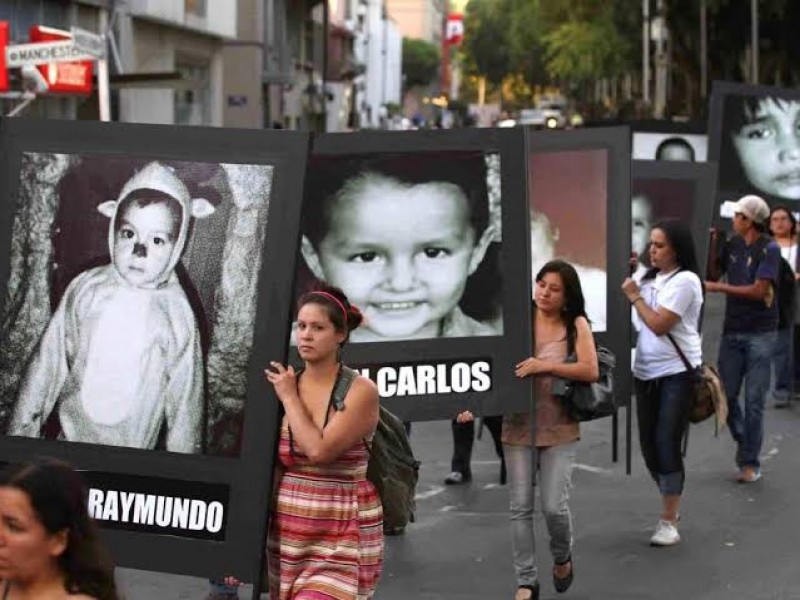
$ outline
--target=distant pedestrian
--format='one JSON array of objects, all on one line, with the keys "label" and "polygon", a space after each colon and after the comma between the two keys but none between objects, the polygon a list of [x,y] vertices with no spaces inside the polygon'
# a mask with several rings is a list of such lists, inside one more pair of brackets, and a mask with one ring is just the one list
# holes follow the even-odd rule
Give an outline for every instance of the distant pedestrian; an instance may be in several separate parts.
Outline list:
[{"label": "distant pedestrian", "polygon": [[685,478],[681,441],[687,430],[692,397],[693,379],[678,351],[676,344],[693,368],[700,365],[702,356],[701,341],[698,331],[703,294],[691,231],[678,221],[668,220],[656,224],[650,232],[649,259],[651,266],[638,281],[628,277],[621,286],[635,311],[634,322],[639,333],[633,369],[635,380],[636,406],[641,450],[647,467],[661,493],[662,509],[659,523],[650,541],[655,546],[671,546],[681,541],[677,526]]},{"label": "distant pedestrian", "polygon": [[42,459],[23,464],[8,466],[0,474],[0,598],[11,600],[26,598],[85,600],[118,600],[112,565],[98,537],[97,528],[87,513],[87,491],[82,479],[70,466],[53,459]]},{"label": "distant pedestrian", "polygon": [[798,253],[797,222],[792,212],[785,205],[779,205],[772,208],[769,221],[770,233],[779,246],[783,262],[781,264],[778,296],[779,319],[773,365],[775,374],[773,396],[776,408],[786,408],[790,406],[798,368],[797,364],[798,350],[796,342],[798,337],[797,332],[798,305],[797,289],[800,278],[800,257]]},{"label": "distant pedestrian", "polygon": [[[766,396],[770,386],[770,369],[778,320],[778,304],[776,294],[780,255],[779,246],[765,233],[770,211],[765,201],[757,195],[746,195],[733,204],[733,237],[721,243],[721,251],[717,254],[718,234],[712,231],[712,246],[709,279],[705,284],[707,291],[726,294],[726,308],[718,361],[720,374],[728,400],[728,426],[737,445],[735,460],[739,471],[737,480],[742,483],[757,482],[762,476],[759,457],[764,435],[763,414]],[[737,398],[744,382],[744,409]],[[726,275],[727,282],[715,281],[722,274]]]}]

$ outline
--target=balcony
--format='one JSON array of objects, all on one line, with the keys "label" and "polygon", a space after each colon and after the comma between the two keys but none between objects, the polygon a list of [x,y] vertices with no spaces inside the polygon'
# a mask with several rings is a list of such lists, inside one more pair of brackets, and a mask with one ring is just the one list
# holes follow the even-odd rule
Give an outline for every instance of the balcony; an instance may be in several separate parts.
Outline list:
[{"label": "balcony", "polygon": [[208,35],[216,37],[234,39],[237,34],[237,13],[236,2],[231,0],[128,0],[126,5],[129,13],[135,17],[161,23],[183,29],[189,29]]}]

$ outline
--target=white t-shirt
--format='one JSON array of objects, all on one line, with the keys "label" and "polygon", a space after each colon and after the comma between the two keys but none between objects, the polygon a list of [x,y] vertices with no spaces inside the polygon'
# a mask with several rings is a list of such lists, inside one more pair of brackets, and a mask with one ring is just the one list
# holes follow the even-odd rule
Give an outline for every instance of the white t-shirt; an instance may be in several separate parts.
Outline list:
[{"label": "white t-shirt", "polygon": [[[661,307],[681,317],[669,332],[678,344],[688,360],[693,367],[699,366],[702,359],[701,339],[697,329],[702,303],[702,285],[697,275],[688,271],[672,272],[664,274],[660,273],[653,279],[644,282],[641,286],[641,297],[654,311]],[[635,377],[644,380],[649,380],[683,372],[687,369],[667,335],[658,336],[644,324],[636,312],[634,322],[639,334],[633,370]]]},{"label": "white t-shirt", "polygon": [[798,244],[793,244],[787,247],[780,246],[780,251],[783,258],[788,262],[794,272],[797,264],[797,260]]}]

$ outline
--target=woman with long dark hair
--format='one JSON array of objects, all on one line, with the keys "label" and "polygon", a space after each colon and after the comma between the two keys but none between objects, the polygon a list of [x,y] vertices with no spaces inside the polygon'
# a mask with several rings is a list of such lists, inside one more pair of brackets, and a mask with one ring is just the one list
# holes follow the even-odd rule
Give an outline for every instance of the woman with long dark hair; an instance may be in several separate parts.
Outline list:
[{"label": "woman with long dark hair", "polygon": [[86,506],[87,492],[81,476],[65,463],[52,459],[42,459],[31,462],[7,467],[0,473],[0,598],[7,600],[22,598],[35,598],[87,600],[118,600],[112,565],[98,537],[96,527],[89,517]]},{"label": "woman with long dark hair", "polygon": [[639,332],[635,361],[633,366],[640,444],[645,463],[661,494],[662,508],[659,523],[650,541],[653,546],[673,546],[680,541],[677,525],[685,477],[681,441],[686,431],[691,404],[693,379],[680,353],[684,355],[693,369],[701,364],[701,342],[698,330],[703,294],[694,245],[690,231],[678,220],[665,220],[655,225],[650,233],[649,256],[652,267],[644,274],[639,283],[628,277],[621,287],[635,310],[634,320]]},{"label": "woman with long dark hair", "polygon": [[[585,301],[578,275],[574,267],[562,260],[550,260],[536,274],[533,307],[533,322],[534,356],[526,358],[514,367],[517,378],[531,377],[536,399],[535,423],[531,424],[529,412],[504,417],[502,435],[510,495],[510,512],[513,558],[517,587],[514,600],[539,600],[540,586],[536,561],[533,519],[534,497],[533,475],[538,472],[538,484],[554,562],[552,574],[553,584],[557,592],[565,592],[573,581],[573,541],[572,518],[568,502],[572,471],[575,460],[580,432],[579,424],[568,416],[559,397],[553,394],[553,377],[577,381],[592,382],[599,378],[597,353],[585,307]],[[472,414],[466,411],[457,417],[461,421],[472,419]],[[572,351],[576,356],[575,362],[564,362]]]}]

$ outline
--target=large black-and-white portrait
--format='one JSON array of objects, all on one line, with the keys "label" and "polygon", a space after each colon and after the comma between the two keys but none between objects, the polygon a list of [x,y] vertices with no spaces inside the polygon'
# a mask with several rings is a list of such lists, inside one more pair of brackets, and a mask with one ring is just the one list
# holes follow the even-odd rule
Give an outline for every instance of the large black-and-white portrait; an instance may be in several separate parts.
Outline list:
[{"label": "large black-and-white portrait", "polygon": [[534,152],[529,159],[529,190],[532,281],[546,262],[554,258],[561,258],[573,265],[578,273],[586,302],[586,309],[593,331],[604,332],[607,327],[607,247],[608,149],[588,149],[553,152]]},{"label": "large black-and-white portrait", "polygon": [[633,133],[632,158],[636,160],[651,160],[685,162],[705,162],[707,155],[707,135],[698,133],[670,132],[657,132],[637,131]]},{"label": "large black-and-white portrait", "polygon": [[795,211],[800,207],[800,95],[786,91],[785,95],[778,91],[766,91],[756,94],[729,94],[724,97],[722,127],[719,140],[720,190],[745,193],[756,193],[773,202],[790,202]]},{"label": "large black-and-white portrait", "polygon": [[297,280],[298,295],[322,281],[340,288],[365,315],[364,323],[350,334],[350,343],[469,337],[500,336],[504,332],[499,255],[502,236],[501,225],[500,154],[475,150],[454,150],[435,152],[384,152],[364,154],[313,155],[310,159],[301,227],[301,253],[303,259]]},{"label": "large black-and-white portrait", "polygon": [[176,161],[105,155],[26,152],[21,156],[18,197],[13,222],[9,276],[0,329],[0,391],[3,431],[9,435],[194,454],[235,455],[239,453],[256,308],[258,277],[271,194],[273,166]]},{"label": "large black-and-white portrait", "polygon": [[[468,129],[404,132],[387,136],[375,131],[315,136],[308,165],[300,223],[300,246],[294,293],[295,298],[323,283],[340,287],[364,315],[364,323],[350,332],[341,359],[377,384],[382,404],[405,421],[449,418],[466,408],[484,416],[529,409],[532,390],[507,367],[530,355],[530,280],[527,276],[526,132],[522,129]],[[300,363],[296,348],[290,348],[290,362]]]}]

